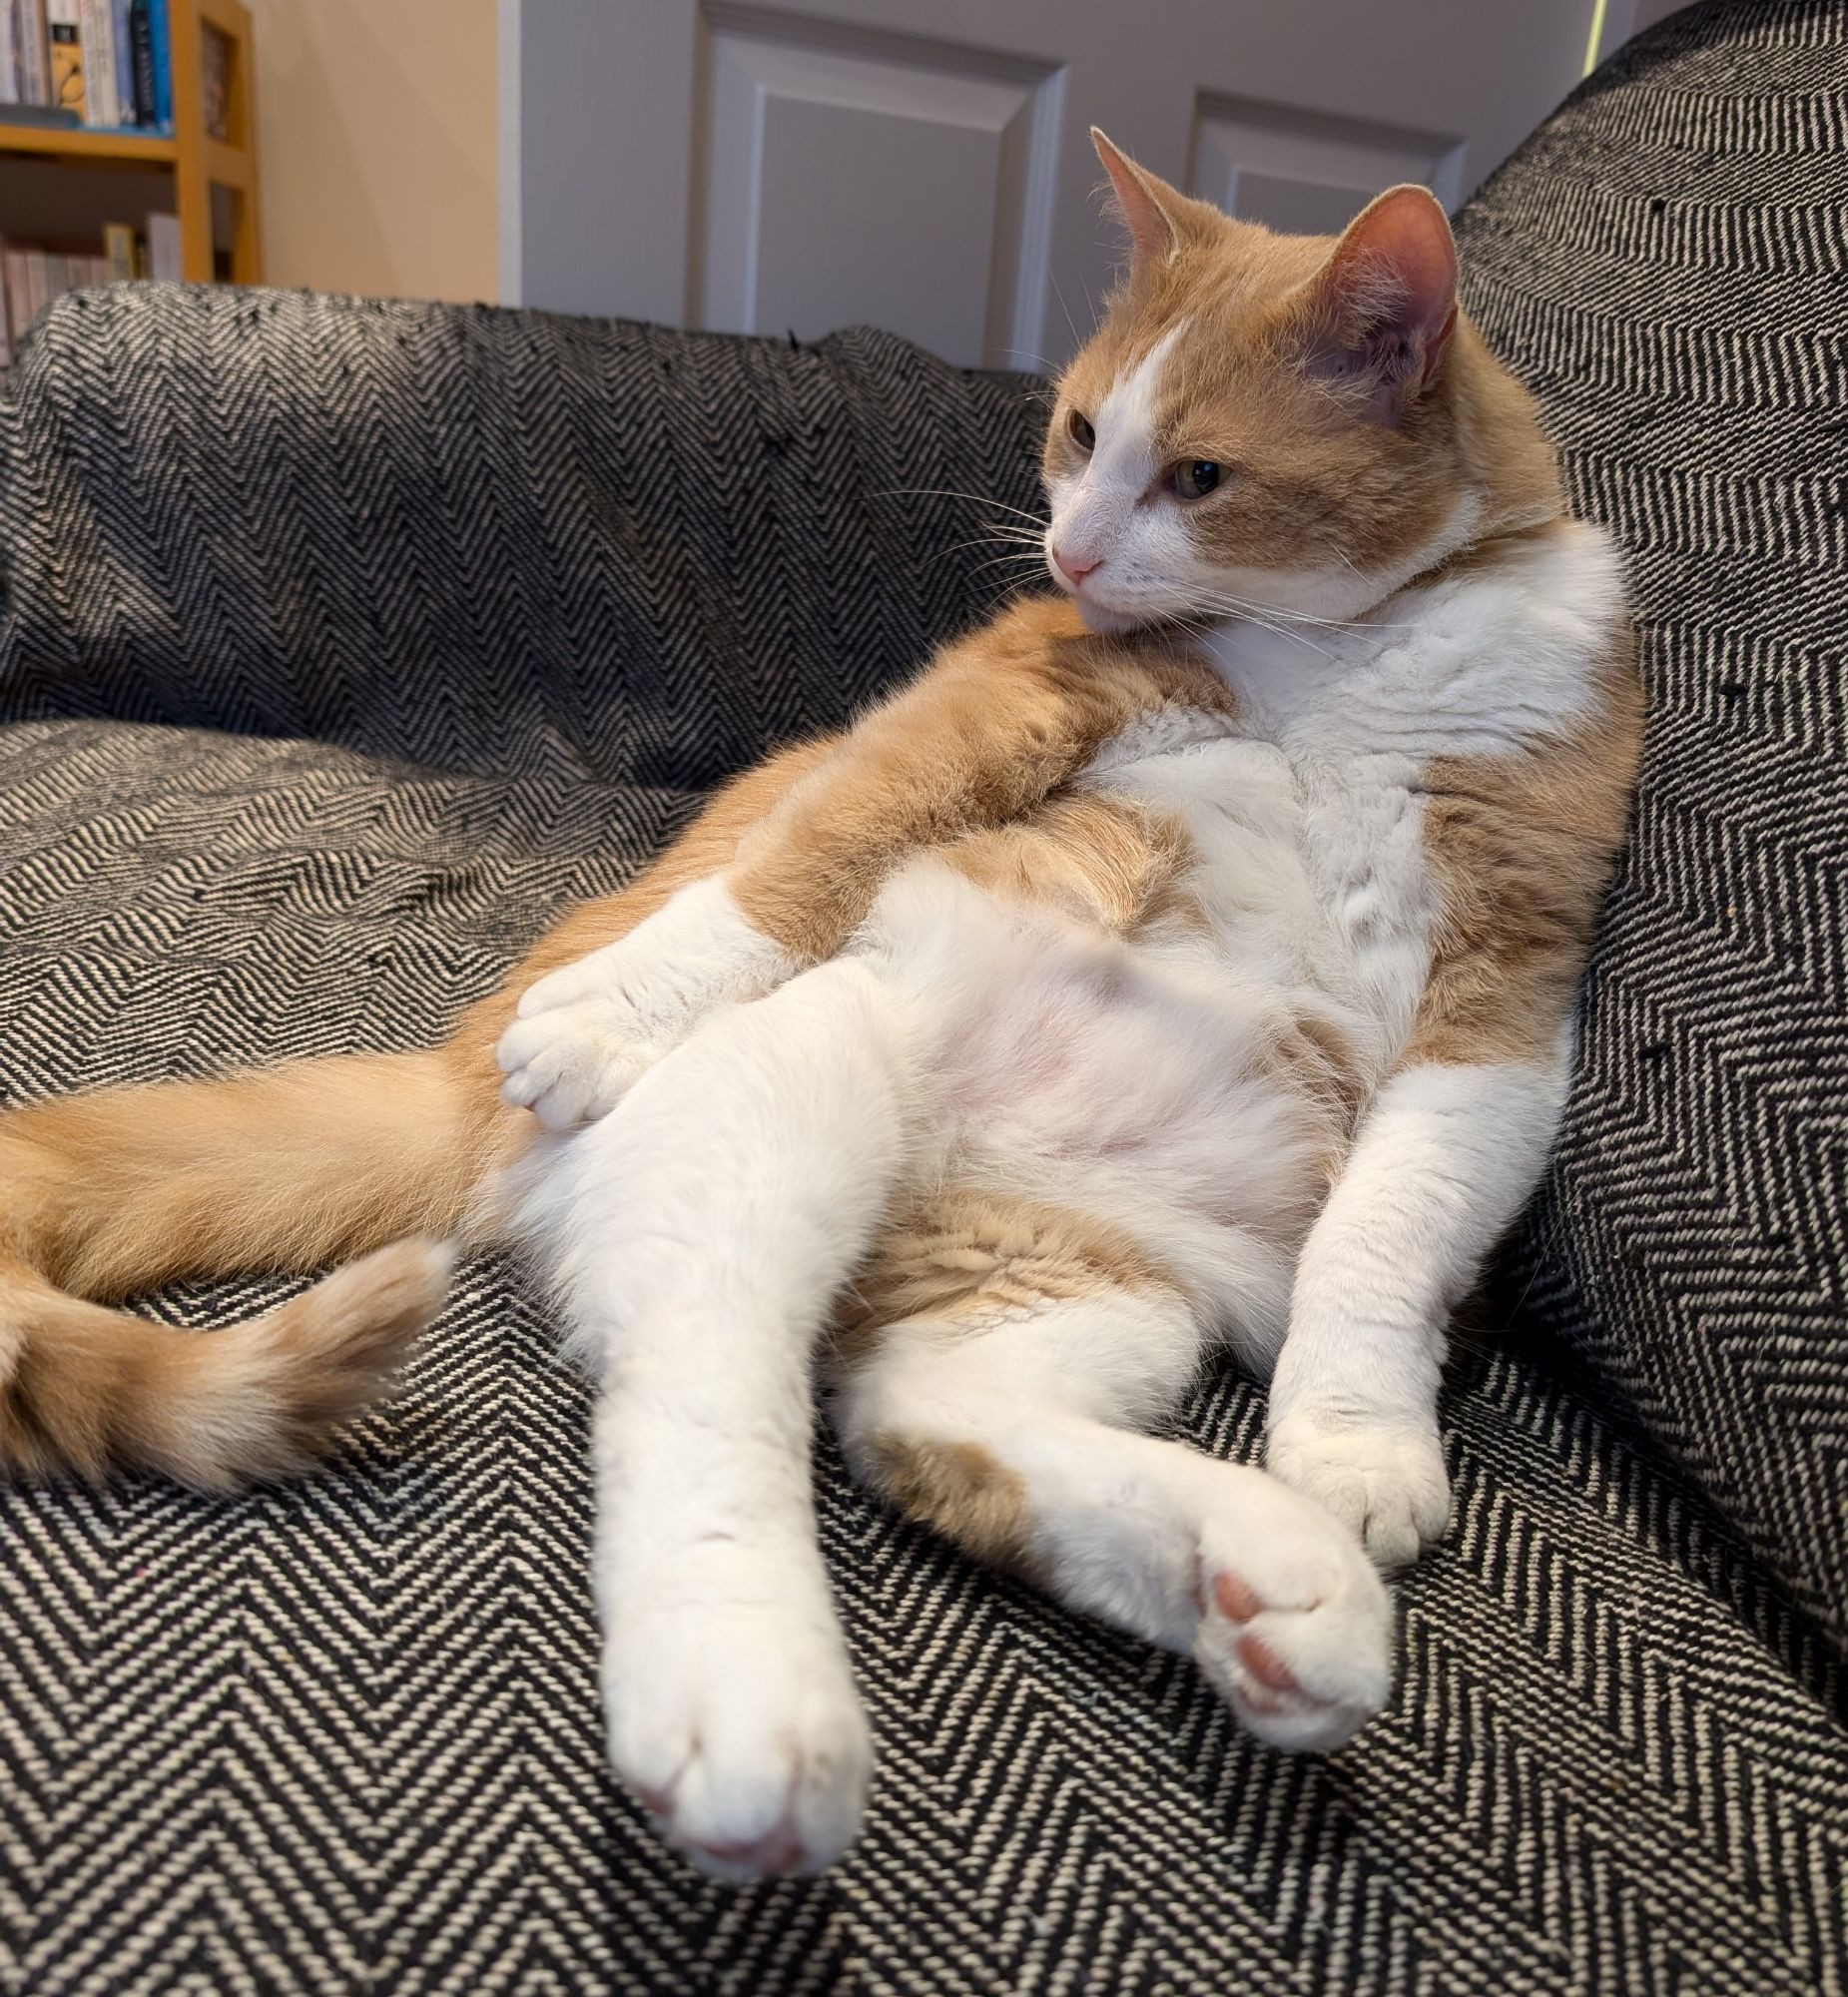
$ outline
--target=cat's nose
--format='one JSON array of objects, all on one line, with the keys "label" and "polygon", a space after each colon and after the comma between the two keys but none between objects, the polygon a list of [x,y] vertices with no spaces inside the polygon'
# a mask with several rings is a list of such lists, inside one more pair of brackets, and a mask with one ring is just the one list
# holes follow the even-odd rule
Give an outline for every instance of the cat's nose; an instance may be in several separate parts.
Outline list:
[{"label": "cat's nose", "polygon": [[1100,565],[1098,561],[1075,558],[1055,546],[1053,550],[1053,559],[1060,572],[1075,586]]}]

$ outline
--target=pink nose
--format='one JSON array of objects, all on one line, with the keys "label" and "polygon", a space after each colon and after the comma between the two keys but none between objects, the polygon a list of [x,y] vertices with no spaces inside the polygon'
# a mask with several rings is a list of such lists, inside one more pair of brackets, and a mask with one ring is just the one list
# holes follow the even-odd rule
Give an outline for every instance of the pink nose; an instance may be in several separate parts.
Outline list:
[{"label": "pink nose", "polygon": [[1099,562],[1075,560],[1056,547],[1053,550],[1053,560],[1060,571],[1075,586],[1099,566]]}]

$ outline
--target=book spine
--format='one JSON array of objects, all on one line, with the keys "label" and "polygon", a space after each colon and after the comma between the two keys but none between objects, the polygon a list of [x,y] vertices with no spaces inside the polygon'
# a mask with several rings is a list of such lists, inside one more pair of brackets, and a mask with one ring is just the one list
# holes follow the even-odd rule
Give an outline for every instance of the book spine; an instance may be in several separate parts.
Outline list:
[{"label": "book spine", "polygon": [[156,125],[162,132],[171,135],[174,129],[174,104],[170,0],[149,0],[150,27],[154,61]]},{"label": "book spine", "polygon": [[13,343],[17,346],[31,323],[31,311],[25,252],[7,248],[4,254],[4,294]]},{"label": "book spine", "polygon": [[86,123],[99,127],[113,127],[120,122],[116,101],[111,0],[80,0],[80,37],[83,55],[87,108]]},{"label": "book spine", "polygon": [[135,275],[135,242],[133,229],[125,224],[106,224],[103,234],[104,248],[108,276],[106,282],[131,282]]},{"label": "book spine", "polygon": [[44,0],[14,0],[19,24],[22,101],[41,106],[49,105],[54,101],[52,96]]},{"label": "book spine", "polygon": [[86,118],[86,95],[78,0],[44,0],[48,29],[51,105],[76,113],[80,119]]},{"label": "book spine", "polygon": [[149,0],[132,0],[129,18],[129,33],[133,71],[135,115],[138,124],[148,129],[159,125],[157,92],[155,82],[153,35]]},{"label": "book spine", "polygon": [[[4,286],[0,284],[0,368],[10,367],[13,355],[14,334],[8,298]],[[0,239],[0,273],[4,272],[10,254],[7,250],[4,241]],[[23,334],[24,328],[20,327],[19,332]]]},{"label": "book spine", "polygon": [[147,218],[147,229],[149,248],[150,274],[156,280],[178,282],[184,278],[184,268],[180,226],[176,215],[151,212]]},{"label": "book spine", "polygon": [[125,126],[139,123],[136,107],[133,53],[129,19],[130,0],[113,0],[111,15],[111,33],[115,65],[115,81],[118,117],[117,122]]},{"label": "book spine", "polygon": [[19,68],[19,12],[17,0],[7,0],[0,8],[0,102],[17,103],[22,101]]}]

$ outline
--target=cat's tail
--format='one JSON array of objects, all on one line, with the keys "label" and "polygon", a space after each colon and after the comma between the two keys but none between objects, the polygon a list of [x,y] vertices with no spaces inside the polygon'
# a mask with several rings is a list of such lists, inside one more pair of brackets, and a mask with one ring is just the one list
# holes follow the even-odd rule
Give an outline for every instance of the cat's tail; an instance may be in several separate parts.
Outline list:
[{"label": "cat's tail", "polygon": [[[447,1047],[421,1053],[312,1060],[211,1080],[114,1089],[37,1104],[0,1116],[0,1469],[27,1474],[140,1466],[214,1488],[286,1472],[308,1462],[335,1426],[366,1403],[445,1296],[452,1254],[441,1238],[457,1233],[497,1137],[490,1091],[470,1086]],[[176,1278],[310,1267],[350,1263],[266,1316],[207,1334],[184,1333],[105,1306]]]}]

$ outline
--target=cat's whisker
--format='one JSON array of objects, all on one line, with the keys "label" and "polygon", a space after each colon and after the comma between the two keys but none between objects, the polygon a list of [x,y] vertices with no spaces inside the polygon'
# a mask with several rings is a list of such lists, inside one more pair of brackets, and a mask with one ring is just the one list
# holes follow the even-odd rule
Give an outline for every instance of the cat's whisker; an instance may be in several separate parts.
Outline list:
[{"label": "cat's whisker", "polygon": [[1008,505],[987,495],[950,488],[891,488],[869,494],[875,498],[925,497],[945,497],[967,501],[1005,513],[1030,522],[1043,531],[1050,522],[1040,514]]},{"label": "cat's whisker", "polygon": [[1411,627],[1402,623],[1368,618],[1351,620],[1329,618],[1269,605],[1254,604],[1249,600],[1223,592],[1196,592],[1201,600],[1218,607],[1254,616],[1260,612],[1265,616],[1283,621],[1341,630],[1391,630]]},{"label": "cat's whisker", "polygon": [[1012,545],[1023,550],[1032,550],[1036,556],[1043,551],[1043,537],[1011,529],[968,538],[938,550],[920,566],[927,567],[951,554],[975,547]]}]

